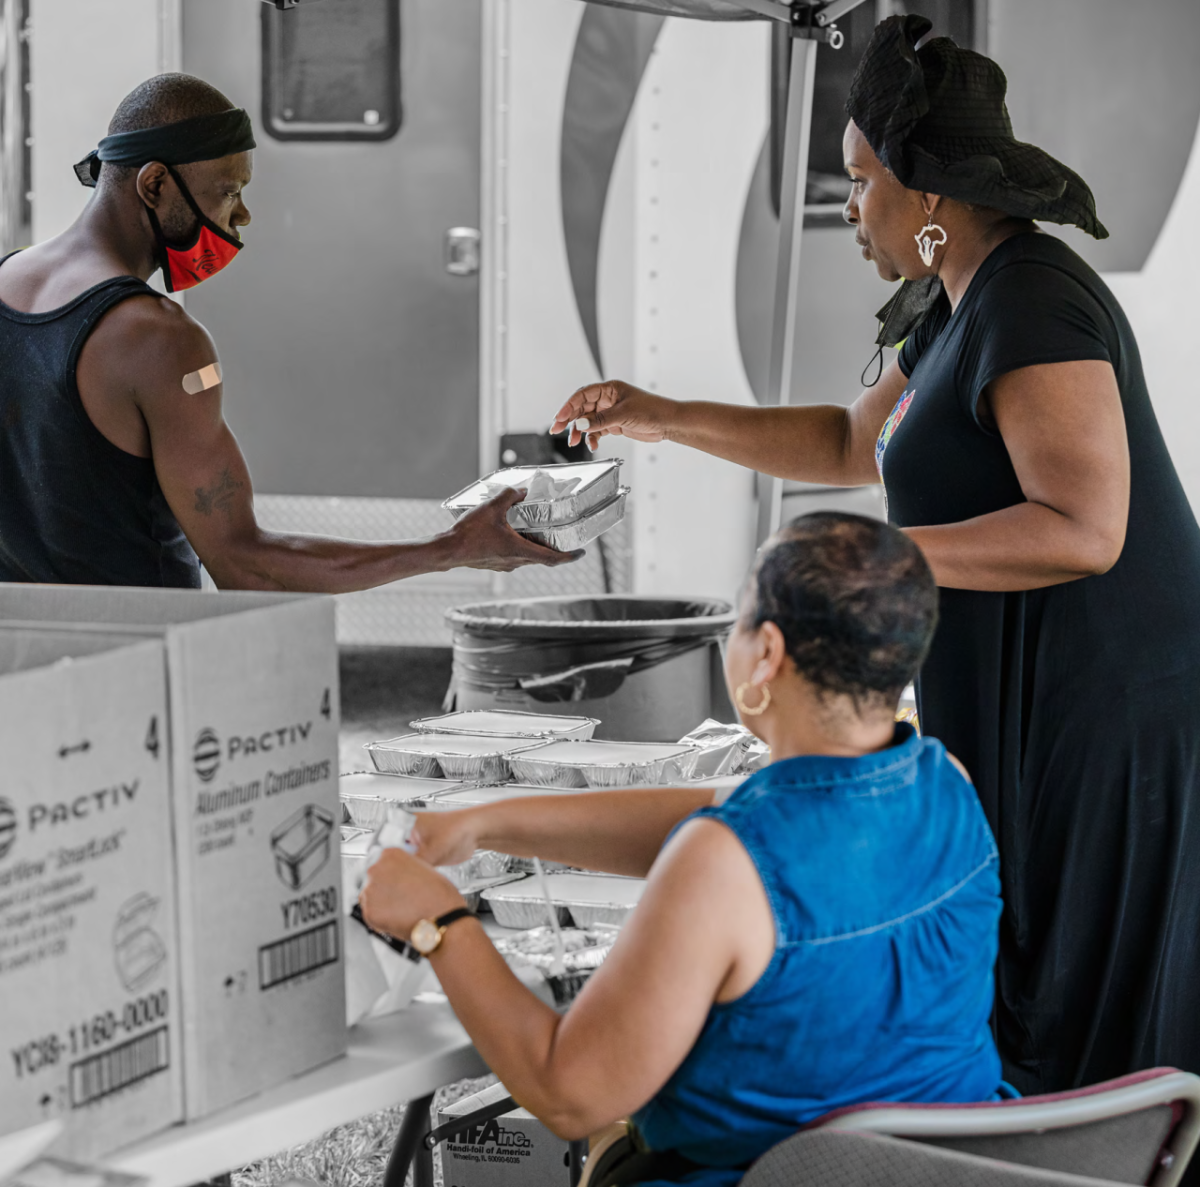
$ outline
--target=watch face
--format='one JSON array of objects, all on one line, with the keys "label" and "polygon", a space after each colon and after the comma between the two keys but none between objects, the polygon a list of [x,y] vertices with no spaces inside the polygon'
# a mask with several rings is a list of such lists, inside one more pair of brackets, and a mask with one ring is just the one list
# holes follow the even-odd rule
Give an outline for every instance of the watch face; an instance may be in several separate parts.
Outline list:
[{"label": "watch face", "polygon": [[441,938],[441,932],[435,923],[428,919],[421,919],[414,926],[411,937],[411,943],[414,948],[423,955],[428,955],[437,948]]}]

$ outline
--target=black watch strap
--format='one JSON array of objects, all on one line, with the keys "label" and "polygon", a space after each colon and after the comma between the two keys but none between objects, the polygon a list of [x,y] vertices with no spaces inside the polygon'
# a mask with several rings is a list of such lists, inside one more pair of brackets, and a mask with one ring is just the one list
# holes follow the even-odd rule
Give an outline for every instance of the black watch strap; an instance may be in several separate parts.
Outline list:
[{"label": "black watch strap", "polygon": [[395,937],[375,931],[365,920],[360,904],[356,902],[350,911],[350,917],[357,921],[368,933],[381,941],[398,954],[411,961],[418,963],[421,959],[421,955],[416,949],[406,942]]},{"label": "black watch strap", "polygon": [[444,914],[434,920],[435,926],[440,929],[444,929],[461,919],[471,917],[475,917],[475,913],[467,907],[460,907]]}]

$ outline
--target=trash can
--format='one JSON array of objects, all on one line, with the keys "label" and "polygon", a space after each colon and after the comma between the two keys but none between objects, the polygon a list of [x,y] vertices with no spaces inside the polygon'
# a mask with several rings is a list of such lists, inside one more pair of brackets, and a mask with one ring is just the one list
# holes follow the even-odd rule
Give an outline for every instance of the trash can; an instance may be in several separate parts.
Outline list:
[{"label": "trash can", "polygon": [[453,676],[446,704],[459,709],[493,708],[580,714],[600,719],[595,738],[631,741],[676,741],[709,717],[734,721],[723,677],[721,646],[736,618],[731,604],[720,600],[597,595],[585,597],[552,597],[474,604],[446,612],[453,634]]}]

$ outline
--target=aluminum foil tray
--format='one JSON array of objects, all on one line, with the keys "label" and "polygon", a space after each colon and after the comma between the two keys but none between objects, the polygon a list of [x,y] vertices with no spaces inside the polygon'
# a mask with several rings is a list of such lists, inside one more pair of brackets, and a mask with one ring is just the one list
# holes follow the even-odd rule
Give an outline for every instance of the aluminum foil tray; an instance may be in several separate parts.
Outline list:
[{"label": "aluminum foil tray", "polygon": [[699,751],[698,760],[693,771],[693,778],[721,777],[732,774],[747,754],[751,744],[757,740],[744,726],[721,723],[710,718],[680,740],[681,744],[691,745]]},{"label": "aluminum foil tray", "polygon": [[517,880],[523,876],[519,873],[508,873],[489,877],[482,877],[465,879],[458,886],[458,890],[463,897],[468,908],[473,911],[478,912],[482,904],[482,895],[486,891]]},{"label": "aluminum foil tray", "polygon": [[531,746],[531,740],[424,733],[415,733],[403,737],[368,744],[366,748],[379,771],[435,779],[439,778],[476,783],[500,784],[512,780],[510,757]]},{"label": "aluminum foil tray", "polygon": [[560,794],[576,794],[586,789],[528,785],[510,783],[499,786],[477,787],[450,790],[433,798],[427,806],[435,810],[469,807],[500,802],[528,796],[542,796]]},{"label": "aluminum foil tray", "polygon": [[462,783],[449,783],[443,779],[408,778],[386,775],[361,774],[342,777],[339,781],[340,799],[349,824],[360,828],[375,829],[385,823],[388,804],[397,804],[412,808],[423,808],[432,797],[443,792],[460,790],[470,785]]},{"label": "aluminum foil tray", "polygon": [[[517,878],[502,886],[482,891],[481,905],[491,911],[497,922],[503,927],[523,930],[527,930],[549,925],[547,904],[534,877]],[[571,921],[566,906],[555,905],[555,913],[560,926],[568,926]]]},{"label": "aluminum foil tray", "polygon": [[[602,963],[610,951],[618,933],[617,928],[607,927],[588,929],[569,927],[561,930],[564,966],[568,972],[592,971]],[[495,947],[503,956],[515,958],[547,972],[552,968],[558,951],[552,927],[543,925],[513,934],[501,935],[494,940]]]},{"label": "aluminum foil tray", "polygon": [[510,763],[515,780],[532,785],[582,789],[600,789],[662,785],[688,781],[699,753],[696,749],[678,744],[591,741],[555,741],[512,756]]},{"label": "aluminum foil tray", "polygon": [[348,911],[357,900],[359,889],[359,881],[363,872],[370,843],[374,834],[373,830],[363,829],[344,825],[340,827],[343,904],[343,910]]},{"label": "aluminum foil tray", "polygon": [[410,722],[411,728],[421,732],[545,740],[560,738],[590,739],[600,721],[590,717],[554,715],[506,710],[465,710]]},{"label": "aluminum foil tray", "polygon": [[554,465],[510,467],[498,470],[477,481],[440,505],[457,518],[493,497],[506,487],[528,490],[539,471],[567,489],[549,498],[538,498],[537,485],[523,502],[509,510],[508,522],[518,531],[540,530],[577,521],[617,496],[619,489],[620,458],[607,460]]},{"label": "aluminum foil tray", "polygon": [[[572,920],[577,927],[590,928],[599,925],[622,925],[640,900],[645,884],[644,880],[600,874],[561,872],[546,875],[546,884],[561,924]],[[502,927],[531,928],[548,924],[547,906],[536,877],[528,877],[484,892],[482,897]]]},{"label": "aluminum foil tray", "polygon": [[573,551],[583,547],[617,525],[624,519],[629,488],[622,487],[612,499],[582,518],[569,523],[542,528],[525,530],[522,534],[533,541],[561,551]]}]

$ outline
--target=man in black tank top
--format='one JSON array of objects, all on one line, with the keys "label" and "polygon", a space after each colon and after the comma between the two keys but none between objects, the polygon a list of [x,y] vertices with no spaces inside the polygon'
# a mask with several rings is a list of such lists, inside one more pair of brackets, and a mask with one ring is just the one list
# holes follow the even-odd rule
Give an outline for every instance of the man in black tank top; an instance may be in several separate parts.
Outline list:
[{"label": "man in black tank top", "polygon": [[250,119],[212,86],[185,74],[164,74],[145,82],[122,101],[98,150],[76,166],[76,173],[97,192],[77,221],[61,236],[5,259],[0,267],[0,581],[198,587],[200,561],[221,588],[346,592],[461,565],[506,571],[528,564],[559,564],[575,559],[520,537],[506,523],[506,512],[521,496],[509,491],[464,517],[443,535],[419,543],[373,544],[266,533],[254,521],[250,474],[223,416],[219,360],[209,333],[180,307],[145,283],[160,267],[169,291],[194,286],[232,260],[241,246],[238,230],[251,221],[242,194],[252,175]]}]

